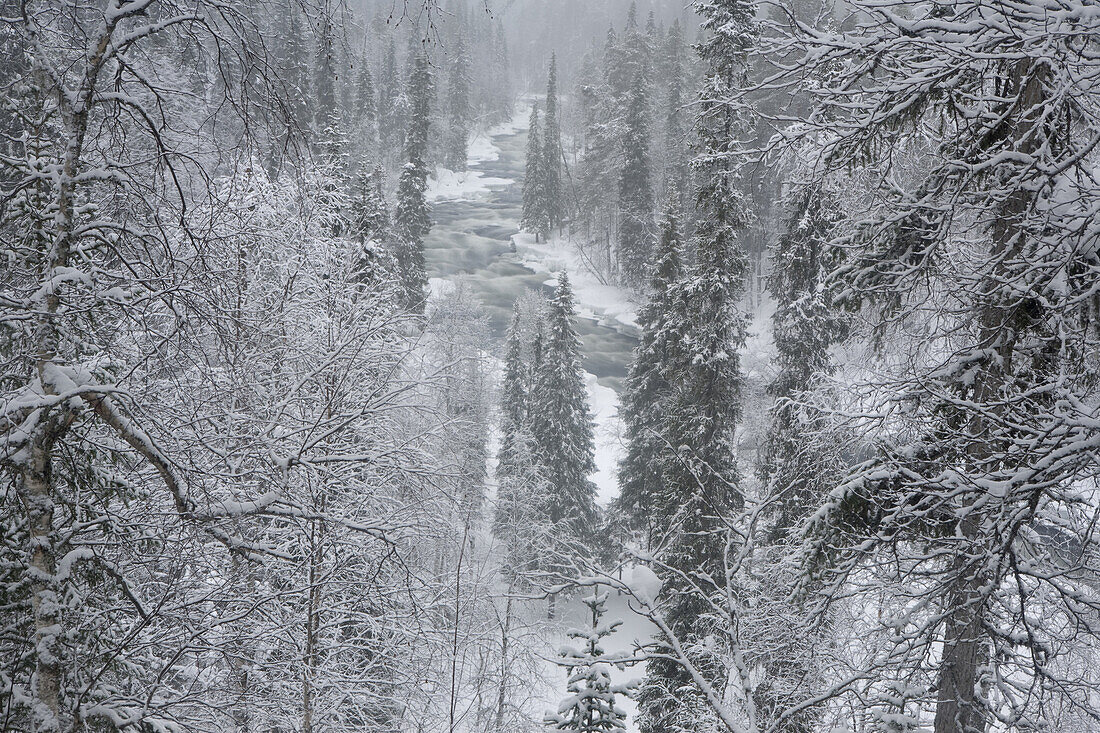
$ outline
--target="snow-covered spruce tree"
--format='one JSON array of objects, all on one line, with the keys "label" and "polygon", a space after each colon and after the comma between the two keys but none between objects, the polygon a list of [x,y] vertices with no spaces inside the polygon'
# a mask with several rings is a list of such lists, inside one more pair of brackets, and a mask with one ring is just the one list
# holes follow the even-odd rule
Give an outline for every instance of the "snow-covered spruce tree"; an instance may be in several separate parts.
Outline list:
[{"label": "snow-covered spruce tree", "polygon": [[[712,687],[723,690],[727,673],[723,659],[707,638],[720,639],[726,633],[708,598],[726,593],[727,557],[732,518],[744,507],[733,440],[740,419],[742,382],[739,353],[745,339],[745,318],[738,308],[747,274],[747,260],[737,238],[747,221],[732,155],[741,123],[740,109],[725,102],[744,79],[746,56],[755,36],[755,5],[741,0],[696,3],[707,35],[698,49],[708,68],[699,103],[700,154],[694,163],[699,183],[696,196],[698,226],[694,237],[695,263],[672,295],[673,313],[667,326],[683,352],[667,364],[672,393],[662,434],[672,449],[663,469],[665,490],[657,509],[668,529],[657,556],[674,571],[664,586],[667,625]],[[683,666],[670,655],[652,660],[639,697],[639,727],[645,733],[674,729],[705,730],[713,707]]]},{"label": "snow-covered spruce tree", "polygon": [[615,111],[614,118],[621,123],[624,116],[631,83],[636,73],[640,72],[645,60],[641,47],[641,34],[638,28],[636,3],[632,2],[621,35],[616,34],[610,29],[605,45],[605,74]]},{"label": "snow-covered spruce tree", "polygon": [[829,75],[830,84],[814,88],[815,108],[793,128],[795,142],[819,146],[818,171],[827,181],[856,169],[867,179],[854,227],[832,237],[848,261],[832,279],[835,293],[871,323],[865,336],[873,375],[853,380],[851,412],[864,417],[847,425],[853,445],[865,456],[831,492],[806,530],[805,572],[814,594],[847,599],[833,608],[860,606],[858,634],[879,653],[851,659],[852,673],[868,681],[833,690],[884,704],[859,707],[872,719],[903,712],[908,725],[953,733],[1092,728],[1099,713],[1097,665],[1086,656],[1096,644],[1096,582],[1097,380],[1098,186],[1096,178],[1100,115],[1094,78],[1100,64],[1091,49],[1099,40],[1091,3],[1023,4],[995,12],[988,3],[969,0],[948,5],[852,3],[860,22],[848,31],[822,32],[793,23],[783,44],[791,80]]},{"label": "snow-covered spruce tree", "polygon": [[478,48],[480,52],[480,77],[483,82],[479,96],[480,100],[478,114],[490,125],[511,119],[514,103],[511,85],[511,73],[508,46],[504,28],[499,15],[491,19],[487,14],[475,13],[477,21],[472,23],[476,26],[483,21],[484,25]]},{"label": "snow-covered spruce tree", "polygon": [[552,522],[563,524],[574,538],[589,539],[596,525],[595,487],[587,476],[594,470],[594,446],[593,427],[580,359],[580,340],[573,322],[575,311],[573,296],[567,274],[563,272],[559,275],[556,291],[549,304],[546,320],[547,333],[542,348],[529,408],[537,456],[550,486],[546,510]]},{"label": "snow-covered spruce tree", "polygon": [[688,129],[685,119],[686,111],[682,109],[684,103],[685,65],[685,43],[681,23],[676,19],[669,29],[664,49],[667,67],[667,85],[664,110],[664,143],[666,156],[664,177],[667,183],[678,190],[681,197],[680,206],[686,208],[691,192],[690,156],[687,149]]},{"label": "snow-covered spruce tree", "polygon": [[361,241],[373,240],[377,242],[384,242],[389,235],[391,227],[391,222],[385,195],[385,170],[379,165],[368,172],[365,166],[360,168],[353,182],[350,194],[349,211],[349,232],[352,237]]},{"label": "snow-covered spruce tree", "polygon": [[618,237],[618,252],[619,272],[622,282],[632,287],[640,287],[647,277],[653,246],[653,197],[651,181],[649,147],[650,127],[648,118],[650,102],[650,85],[647,79],[639,73],[633,80],[627,104],[622,141],[623,160],[618,187],[620,223]]},{"label": "snow-covered spruce tree", "polygon": [[423,313],[426,296],[427,280],[423,243],[431,228],[430,208],[425,196],[428,173],[426,158],[430,131],[430,115],[431,101],[434,95],[434,84],[427,54],[423,49],[417,53],[408,81],[408,97],[410,101],[409,124],[405,132],[405,153],[407,161],[399,178],[392,236],[390,247],[401,289],[399,300],[401,307],[410,312]]},{"label": "snow-covered spruce tree", "polygon": [[430,210],[425,196],[427,169],[421,160],[407,162],[402,170],[398,185],[392,237],[389,246],[400,285],[399,302],[402,308],[409,312],[423,313],[426,298],[427,278],[423,242],[431,227]]},{"label": "snow-covered spruce tree", "polygon": [[547,236],[548,228],[545,201],[543,194],[545,177],[543,170],[544,154],[539,119],[539,110],[537,104],[532,107],[529,121],[522,197],[523,203],[521,225],[524,229],[535,234],[537,241],[540,236]]},{"label": "snow-covered spruce tree", "polygon": [[501,407],[503,414],[502,422],[505,435],[511,429],[524,424],[527,420],[530,385],[530,371],[524,357],[524,344],[522,332],[520,305],[517,299],[513,309],[513,316],[506,339],[506,351],[503,382],[501,389]]},{"label": "snow-covered spruce tree", "polygon": [[[775,304],[772,326],[777,373],[766,389],[773,400],[768,428],[758,452],[758,475],[764,490],[768,521],[760,539],[762,567],[769,582],[762,585],[753,620],[754,640],[747,658],[762,671],[752,694],[759,726],[785,733],[812,733],[821,727],[821,708],[805,705],[819,692],[823,677],[813,657],[814,646],[827,642],[828,625],[790,633],[803,624],[803,607],[790,603],[789,596],[797,578],[786,561],[797,526],[816,509],[842,470],[837,444],[809,439],[826,431],[819,412],[801,404],[814,389],[837,370],[830,348],[845,339],[848,315],[834,303],[824,282],[839,264],[839,251],[828,246],[842,215],[834,196],[813,185],[795,189],[786,228],[773,253],[768,288]],[[788,619],[787,623],[775,624],[776,619]]]},{"label": "snow-covered spruce tree", "polygon": [[341,124],[336,91],[336,31],[328,7],[320,9],[319,27],[317,33],[317,41],[314,86],[316,105],[314,111],[314,118],[316,137],[322,144],[328,143],[340,128]]},{"label": "snow-covered spruce tree", "polygon": [[807,186],[796,190],[784,232],[774,250],[768,288],[775,304],[772,326],[777,372],[766,390],[774,400],[769,427],[759,452],[759,475],[765,487],[771,520],[768,528],[769,542],[784,542],[798,522],[819,505],[830,479],[839,468],[825,450],[804,438],[823,429],[809,425],[814,416],[800,405],[800,400],[837,369],[830,349],[845,338],[849,316],[835,301],[825,281],[840,264],[840,252],[829,244],[843,216],[834,195],[816,186]]},{"label": "snow-covered spruce tree", "polygon": [[361,54],[357,61],[359,67],[355,87],[353,116],[356,134],[356,147],[362,159],[376,154],[378,142],[378,104],[374,81],[366,54]]},{"label": "snow-covered spruce tree", "polygon": [[290,127],[298,134],[311,129],[311,91],[313,86],[308,73],[308,47],[303,34],[303,20],[297,3],[289,2],[282,9],[285,21],[280,48],[279,75],[283,88],[280,97],[286,100]]},{"label": "snow-covered spruce tree", "polygon": [[546,225],[547,236],[551,229],[560,228],[565,218],[567,206],[566,196],[562,178],[562,163],[563,157],[561,137],[561,123],[558,105],[557,78],[558,74],[556,54],[552,54],[548,74],[542,142],[541,181],[540,188]]},{"label": "snow-covered spruce tree", "polygon": [[465,171],[467,164],[467,143],[471,118],[470,85],[470,58],[464,37],[461,32],[456,37],[451,51],[452,56],[448,79],[447,97],[448,105],[448,124],[444,146],[444,166],[455,171]]},{"label": "snow-covered spruce tree", "polygon": [[392,280],[395,268],[391,255],[385,248],[391,234],[391,223],[385,193],[385,174],[382,166],[376,166],[370,174],[363,165],[352,180],[347,198],[347,235],[356,245],[354,270],[356,274],[354,278],[360,288],[372,293],[386,291],[391,298],[395,293]]},{"label": "snow-covered spruce tree", "polygon": [[606,73],[607,65],[616,43],[613,30],[609,30],[609,35],[603,53],[593,50],[586,55],[578,75],[577,98],[583,117],[583,145],[578,169],[577,196],[575,218],[584,223],[584,237],[595,251],[588,256],[606,273],[610,274],[613,268],[613,249],[617,210],[617,163],[621,150],[618,137],[618,120]]},{"label": "snow-covered spruce tree", "polygon": [[409,107],[409,113],[405,133],[405,159],[426,165],[428,157],[430,136],[432,132],[432,105],[436,92],[435,83],[429,57],[426,49],[419,47],[411,62],[406,88]]},{"label": "snow-covered spruce tree", "polygon": [[678,206],[679,193],[672,189],[663,221],[651,279],[652,292],[649,301],[637,314],[641,334],[623,390],[621,414],[627,442],[626,453],[619,468],[620,494],[616,501],[617,508],[626,516],[629,527],[645,532],[645,548],[652,547],[654,536],[664,528],[662,513],[654,512],[664,487],[662,467],[669,448],[663,433],[671,397],[671,389],[667,368],[676,361],[674,355],[680,346],[668,339],[676,333],[667,327],[677,306],[672,299],[683,273],[683,249]]},{"label": "snow-covered spruce tree", "polygon": [[390,34],[382,64],[378,84],[378,122],[381,153],[391,155],[404,149],[404,118],[401,99],[404,95],[399,74],[394,38]]},{"label": "snow-covered spruce tree", "polygon": [[622,620],[604,621],[608,591],[600,592],[599,587],[593,587],[591,595],[582,599],[589,612],[589,624],[583,629],[574,628],[567,632],[570,638],[580,642],[580,646],[563,647],[558,665],[567,669],[567,691],[571,694],[562,701],[557,712],[547,716],[546,724],[556,730],[575,731],[582,733],[626,733],[626,713],[616,705],[616,696],[628,696],[631,690],[630,686],[611,682],[612,669],[625,667],[624,655],[607,652],[602,645],[604,639],[616,631],[622,624]]}]

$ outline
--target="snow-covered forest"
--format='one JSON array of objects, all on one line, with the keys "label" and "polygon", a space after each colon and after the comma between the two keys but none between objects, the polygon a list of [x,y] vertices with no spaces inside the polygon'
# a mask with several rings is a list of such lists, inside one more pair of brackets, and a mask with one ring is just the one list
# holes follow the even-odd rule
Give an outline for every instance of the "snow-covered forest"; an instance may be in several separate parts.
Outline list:
[{"label": "snow-covered forest", "polygon": [[0,0],[0,730],[13,732],[272,733],[1092,733],[1100,730],[1100,4],[1084,0]]}]

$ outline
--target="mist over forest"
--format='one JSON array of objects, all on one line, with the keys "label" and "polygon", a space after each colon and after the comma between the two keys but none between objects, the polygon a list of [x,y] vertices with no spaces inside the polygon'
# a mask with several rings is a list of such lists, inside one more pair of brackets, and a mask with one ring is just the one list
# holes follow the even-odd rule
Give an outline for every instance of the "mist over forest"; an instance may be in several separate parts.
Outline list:
[{"label": "mist over forest", "polygon": [[23,733],[1078,733],[1100,731],[1100,5],[1083,0],[0,0],[0,732]]}]

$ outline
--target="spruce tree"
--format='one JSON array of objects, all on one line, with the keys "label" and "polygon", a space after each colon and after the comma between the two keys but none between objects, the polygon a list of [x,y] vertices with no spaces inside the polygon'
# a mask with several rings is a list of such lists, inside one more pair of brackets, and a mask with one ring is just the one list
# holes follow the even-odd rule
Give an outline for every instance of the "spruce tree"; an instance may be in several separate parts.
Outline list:
[{"label": "spruce tree", "polygon": [[562,149],[557,88],[557,70],[556,53],[551,58],[548,77],[541,168],[542,181],[540,186],[543,212],[547,232],[556,227],[560,228],[564,219],[566,205],[565,194],[562,179]]},{"label": "spruce tree", "polygon": [[636,81],[639,77],[648,80],[651,69],[650,58],[651,52],[647,38],[638,26],[636,4],[632,3],[617,51],[612,90],[618,109],[617,120],[621,121],[625,119]]},{"label": "spruce tree", "polygon": [[649,302],[639,310],[638,319],[641,334],[624,386],[621,411],[627,443],[626,452],[619,469],[620,495],[615,503],[631,528],[645,530],[647,547],[651,545],[655,534],[663,525],[666,512],[654,511],[661,501],[664,485],[662,467],[668,452],[667,438],[662,432],[667,421],[671,389],[668,367],[675,362],[677,345],[668,338],[676,334],[668,327],[677,306],[672,299],[683,273],[683,249],[677,191],[671,189],[651,278],[652,291]]},{"label": "spruce tree", "polygon": [[611,672],[615,667],[622,668],[626,665],[622,654],[609,654],[602,646],[603,640],[623,625],[621,620],[604,622],[608,593],[593,589],[592,594],[582,599],[589,612],[587,628],[568,630],[568,637],[580,642],[580,646],[566,647],[558,664],[568,671],[567,689],[570,694],[561,704],[557,713],[547,716],[546,723],[556,730],[575,731],[582,733],[626,733],[626,713],[616,705],[616,696],[629,694],[630,686],[612,683]]},{"label": "spruce tree", "polygon": [[355,254],[356,260],[354,281],[361,287],[376,290],[382,287],[387,287],[386,282],[391,276],[391,262],[382,247],[390,235],[390,219],[384,192],[384,171],[380,165],[368,174],[366,166],[361,166],[350,187],[348,234],[356,244]]},{"label": "spruce tree", "polygon": [[617,106],[612,96],[608,70],[616,53],[617,41],[613,29],[609,29],[607,40],[602,55],[594,51],[587,54],[581,68],[577,94],[583,117],[583,147],[579,170],[577,216],[585,225],[587,238],[598,244],[598,265],[604,272],[611,273],[613,261],[614,231],[617,212],[617,191],[620,145],[617,126]]},{"label": "spruce tree", "polygon": [[668,85],[666,93],[664,118],[666,159],[668,168],[665,174],[669,183],[680,192],[682,207],[688,203],[682,198],[690,193],[690,162],[686,144],[687,130],[684,120],[685,113],[683,109],[684,97],[684,39],[681,25],[677,19],[668,30],[665,49],[667,68]]},{"label": "spruce tree", "polygon": [[382,242],[389,236],[391,224],[385,196],[385,173],[382,166],[375,166],[370,172],[365,165],[360,167],[351,189],[350,234],[360,242],[371,240]]},{"label": "spruce tree", "polygon": [[435,94],[435,84],[427,51],[420,47],[413,60],[406,88],[409,110],[406,129],[405,147],[406,159],[423,165],[426,178],[429,143],[431,132],[431,107]]},{"label": "spruce tree", "polygon": [[357,123],[360,149],[366,151],[374,151],[377,143],[377,134],[378,112],[375,87],[366,56],[362,55],[359,60],[360,67],[355,90],[355,101],[354,118]]},{"label": "spruce tree", "polygon": [[536,235],[536,241],[546,233],[546,219],[542,189],[544,178],[542,166],[544,156],[540,129],[538,105],[533,105],[529,122],[523,190],[523,207],[521,219],[522,228]]},{"label": "spruce tree", "polygon": [[426,296],[427,278],[423,242],[431,228],[430,208],[425,196],[428,173],[426,159],[430,125],[431,100],[434,94],[434,85],[426,52],[422,50],[416,55],[408,82],[407,93],[411,113],[405,139],[406,162],[399,178],[391,250],[400,287],[399,305],[407,311],[423,313]]},{"label": "spruce tree", "polygon": [[[878,651],[851,670],[872,683],[857,693],[870,718],[906,712],[907,724],[937,733],[976,733],[1044,727],[1089,730],[1095,723],[1053,723],[1050,710],[1088,705],[1096,680],[1082,681],[1076,663],[1051,648],[1069,649],[1085,584],[1067,579],[1089,572],[1076,562],[1095,539],[1095,502],[1079,492],[1097,480],[1097,292],[1095,146],[1098,108],[1075,101],[1095,95],[1095,85],[1081,70],[1097,66],[1088,44],[1069,42],[1082,26],[1074,13],[992,13],[988,2],[969,0],[940,6],[909,1],[887,8],[866,1],[854,8],[867,22],[826,34],[800,26],[788,47],[800,58],[775,86],[794,80],[812,87],[813,107],[792,127],[791,148],[824,165],[816,173],[827,187],[858,185],[859,217],[831,238],[846,262],[830,279],[846,308],[859,309],[859,363],[851,379],[859,414],[829,414],[860,453],[804,530],[803,577],[816,598],[867,611],[867,646]],[[1083,503],[1088,518],[1072,519]],[[846,51],[832,53],[841,37]]]},{"label": "spruce tree", "polygon": [[820,452],[805,444],[804,435],[814,429],[798,404],[798,399],[837,369],[829,350],[846,335],[847,316],[835,302],[824,280],[839,264],[836,250],[827,245],[842,215],[834,198],[817,186],[807,186],[796,194],[784,232],[775,249],[768,289],[776,305],[772,325],[778,371],[766,390],[774,400],[769,427],[760,450],[760,476],[766,488],[772,511],[770,533],[772,542],[783,541],[802,517],[817,505],[826,488],[827,477],[837,469]]},{"label": "spruce tree", "polygon": [[[660,556],[664,563],[686,574],[703,574],[706,593],[725,593],[725,552],[730,527],[725,523],[743,508],[734,444],[735,430],[741,418],[742,386],[739,352],[745,342],[746,320],[738,309],[748,270],[747,258],[737,238],[748,221],[732,154],[742,122],[740,110],[724,102],[744,80],[747,53],[754,39],[755,5],[739,0],[697,3],[708,34],[698,50],[709,68],[700,98],[697,210],[698,222],[694,238],[695,260],[692,270],[675,289],[668,336],[682,346],[682,353],[667,361],[673,394],[662,431],[672,450],[662,468],[665,497],[658,505],[670,530]],[[712,712],[680,665],[659,658],[651,663],[639,700],[641,733],[660,733],[677,727],[691,731],[707,730]],[[667,604],[666,621],[712,684],[722,686],[727,673],[720,653],[702,642],[708,635],[724,632],[705,601],[674,573],[661,591]]]},{"label": "spruce tree", "polygon": [[506,339],[504,371],[500,397],[501,417],[501,446],[498,453],[498,473],[503,476],[514,473],[523,467],[516,460],[517,451],[526,451],[534,446],[517,447],[517,442],[528,442],[530,438],[529,405],[532,395],[532,370],[526,361],[520,305],[518,298],[513,307],[513,316]]},{"label": "spruce tree", "polygon": [[287,20],[286,34],[283,44],[282,70],[285,75],[284,82],[293,125],[301,132],[310,128],[310,96],[312,85],[309,80],[307,58],[307,47],[303,34],[302,23],[295,3],[291,2],[285,9]]},{"label": "spruce tree", "polygon": [[467,144],[471,114],[470,93],[470,62],[464,37],[460,32],[455,39],[448,82],[448,126],[444,148],[444,166],[455,171],[465,171],[467,166]]},{"label": "spruce tree", "polygon": [[423,313],[426,299],[427,278],[423,242],[431,227],[430,212],[425,196],[426,180],[426,169],[421,161],[405,163],[398,183],[396,207],[394,217],[394,228],[390,248],[399,285],[399,307],[408,312]]},{"label": "spruce tree", "polygon": [[384,55],[378,87],[378,119],[380,143],[383,151],[401,150],[404,144],[403,131],[403,123],[399,101],[401,94],[401,87],[394,40],[391,35]]},{"label": "spruce tree", "polygon": [[339,126],[339,117],[335,87],[336,82],[335,31],[332,21],[327,12],[322,12],[317,41],[317,60],[315,78],[316,103],[315,116],[316,129],[323,140],[331,138]]},{"label": "spruce tree", "polygon": [[505,549],[505,571],[512,587],[519,583],[522,572],[534,570],[548,543],[544,535],[548,528],[544,508],[548,487],[535,454],[535,443],[530,427],[529,405],[532,395],[532,367],[525,358],[528,347],[523,336],[524,327],[519,300],[517,300],[506,341],[504,376],[500,398],[501,413],[501,444],[497,458],[498,498],[493,527],[494,535],[503,542]]},{"label": "spruce tree", "polygon": [[[807,186],[797,191],[786,227],[775,249],[768,287],[776,306],[772,323],[778,371],[766,390],[775,401],[770,411],[770,422],[759,451],[758,474],[769,505],[768,526],[763,537],[761,559],[772,567],[780,564],[792,531],[798,523],[816,509],[843,470],[833,452],[807,436],[820,435],[827,428],[820,416],[801,407],[801,398],[836,370],[829,349],[846,336],[846,317],[834,302],[824,281],[839,264],[835,249],[828,245],[842,214],[832,197],[817,186]],[[818,673],[804,647],[815,640],[813,631],[794,636],[774,626],[767,617],[753,636],[760,641],[755,648],[768,650],[758,658],[763,673],[752,694],[759,720],[781,733],[812,733],[819,728],[819,711],[813,707],[793,708],[814,696]],[[796,579],[779,572],[770,572],[771,581],[762,591],[762,604],[785,611]]]},{"label": "spruce tree", "polygon": [[[608,103],[611,109],[609,122],[614,123],[622,118],[621,112],[625,107],[625,101],[633,75],[624,39],[619,37],[613,26],[608,29],[604,47],[604,67],[605,79],[609,94]],[[629,22],[624,30],[624,36],[631,30]]]},{"label": "spruce tree", "polygon": [[649,102],[649,85],[645,77],[640,73],[635,76],[627,105],[622,144],[623,163],[619,179],[619,197],[620,225],[618,239],[618,257],[621,279],[627,285],[638,288],[646,278],[653,245],[652,190],[650,175],[648,106]]},{"label": "spruce tree", "polygon": [[492,44],[491,61],[493,69],[491,90],[493,119],[498,120],[508,120],[512,114],[513,102],[511,83],[509,55],[505,33],[502,21],[498,17]]},{"label": "spruce tree", "polygon": [[559,276],[555,294],[549,304],[546,325],[547,332],[541,347],[531,408],[532,431],[536,442],[536,452],[550,486],[548,513],[552,522],[568,524],[573,535],[582,538],[590,537],[596,519],[595,488],[587,476],[595,469],[593,428],[580,361],[580,340],[574,325],[575,311],[573,297],[567,276],[563,271]]},{"label": "spruce tree", "polygon": [[526,423],[528,411],[529,389],[529,371],[524,361],[524,346],[521,331],[521,317],[518,299],[513,310],[513,316],[506,340],[506,351],[503,381],[501,390],[502,426],[502,435],[505,443],[510,434]]}]

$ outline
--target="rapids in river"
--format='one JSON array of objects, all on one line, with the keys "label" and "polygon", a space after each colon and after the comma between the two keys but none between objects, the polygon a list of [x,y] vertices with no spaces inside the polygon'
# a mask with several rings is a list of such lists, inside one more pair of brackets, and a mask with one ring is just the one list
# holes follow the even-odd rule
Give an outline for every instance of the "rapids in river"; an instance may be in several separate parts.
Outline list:
[{"label": "rapids in river", "polygon": [[[553,277],[546,272],[537,272],[524,264],[514,250],[512,237],[518,233],[522,209],[522,190],[527,132],[512,126],[501,126],[499,134],[491,134],[492,143],[500,151],[495,160],[488,156],[472,157],[471,171],[488,179],[500,179],[512,182],[491,186],[487,191],[432,202],[433,227],[424,245],[429,277],[452,281],[462,277],[481,301],[489,318],[494,337],[502,338],[509,324],[514,300],[529,288],[551,294]],[[618,390],[627,372],[636,339],[634,329],[608,316],[585,317],[577,318],[577,327],[583,343],[583,368],[598,378],[600,384]],[[581,311],[587,313],[582,292],[576,298]]]}]

